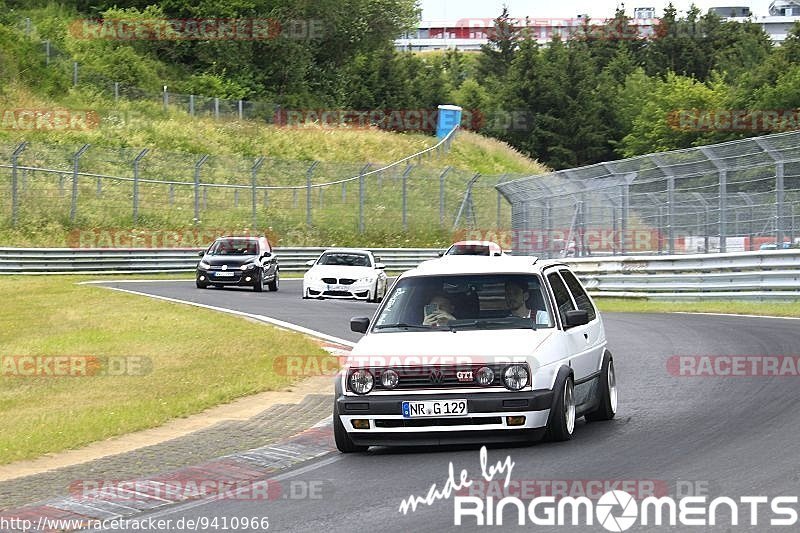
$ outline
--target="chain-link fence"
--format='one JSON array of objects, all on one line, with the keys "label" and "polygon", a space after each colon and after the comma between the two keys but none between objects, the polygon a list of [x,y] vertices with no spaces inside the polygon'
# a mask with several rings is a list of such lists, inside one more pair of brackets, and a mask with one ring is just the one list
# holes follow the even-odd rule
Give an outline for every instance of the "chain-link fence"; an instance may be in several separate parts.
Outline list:
[{"label": "chain-link fence", "polygon": [[[356,235],[368,232],[394,234],[401,230],[420,234],[435,229],[448,233],[457,227],[474,224],[477,220],[509,220],[510,206],[493,190],[472,203],[469,218],[465,213],[465,189],[476,174],[436,163],[449,149],[454,133],[436,145],[389,165],[366,163],[338,163],[267,158],[243,158],[185,154],[141,149],[59,145],[38,143],[0,144],[0,197],[4,227],[42,226],[42,221],[54,221],[71,228],[115,228],[138,227],[163,228],[271,228],[284,239],[285,244],[309,244],[292,238],[292,232],[302,232],[310,228],[325,228],[328,234]],[[479,177],[488,188],[508,177],[504,176]]]},{"label": "chain-link fence", "polygon": [[610,162],[511,181],[498,185],[498,190],[511,202],[513,250],[548,257],[648,253],[700,253],[782,248],[800,245],[800,132],[791,132]]}]

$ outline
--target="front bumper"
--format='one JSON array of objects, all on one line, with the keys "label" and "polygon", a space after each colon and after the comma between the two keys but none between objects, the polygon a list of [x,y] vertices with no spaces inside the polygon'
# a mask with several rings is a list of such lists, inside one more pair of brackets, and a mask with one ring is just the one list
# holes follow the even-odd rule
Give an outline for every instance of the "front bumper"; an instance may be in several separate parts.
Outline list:
[{"label": "front bumper", "polygon": [[334,289],[330,285],[317,280],[318,281],[307,281],[304,285],[304,290],[305,296],[312,298],[327,298],[350,299],[365,300],[369,299],[374,283],[354,283],[350,285],[345,285],[337,284]]},{"label": "front bumper", "polygon": [[[218,285],[235,286],[253,286],[258,279],[259,273],[259,268],[243,271],[238,269],[225,271],[213,270],[202,270],[198,269],[196,272],[196,281],[202,283]],[[275,277],[275,270],[271,269],[263,272],[264,283],[268,283],[274,281]],[[223,277],[216,274],[222,272],[233,273],[233,276],[227,276]]]},{"label": "front bumper", "polygon": [[[359,397],[338,395],[336,410],[349,437],[356,445],[418,445],[459,444],[475,442],[525,442],[538,439],[545,432],[553,399],[553,392],[549,390],[520,392],[474,393],[451,393],[440,395],[399,394],[388,396],[369,396]],[[467,399],[469,416],[463,417],[421,418],[403,418],[401,404],[405,401],[422,401],[436,399]],[[354,419],[369,420],[369,429],[355,429],[352,423]],[[525,416],[523,425],[509,426],[507,417]]]}]

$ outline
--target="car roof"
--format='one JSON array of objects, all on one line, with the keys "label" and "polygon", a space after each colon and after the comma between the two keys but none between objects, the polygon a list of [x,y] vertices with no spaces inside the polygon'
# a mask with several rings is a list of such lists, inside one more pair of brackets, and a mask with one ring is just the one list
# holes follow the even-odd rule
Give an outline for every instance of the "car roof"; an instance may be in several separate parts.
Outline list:
[{"label": "car roof", "polygon": [[349,248],[330,248],[332,249],[327,249],[322,252],[323,254],[328,253],[357,253],[371,255],[373,254],[370,251],[365,249]]},{"label": "car roof", "polygon": [[415,268],[404,273],[401,277],[444,275],[473,274],[523,274],[540,273],[544,268],[556,265],[566,265],[558,261],[539,261],[535,256],[455,256],[451,255],[423,262]]}]

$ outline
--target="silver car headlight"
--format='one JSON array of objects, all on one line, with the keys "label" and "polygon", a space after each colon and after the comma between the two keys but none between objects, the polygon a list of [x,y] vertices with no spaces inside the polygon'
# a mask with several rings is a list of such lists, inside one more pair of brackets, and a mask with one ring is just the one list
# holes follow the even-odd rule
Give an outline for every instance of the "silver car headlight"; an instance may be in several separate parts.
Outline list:
[{"label": "silver car headlight", "polygon": [[357,394],[362,395],[368,394],[374,388],[374,377],[370,371],[365,369],[358,369],[351,372],[348,379],[350,389]]},{"label": "silver car headlight", "polygon": [[247,263],[243,265],[239,268],[243,271],[254,269],[257,266],[253,263]]},{"label": "silver car headlight", "polygon": [[504,384],[508,389],[516,391],[523,389],[530,382],[530,373],[526,365],[518,364],[507,366],[504,370],[502,376]]}]

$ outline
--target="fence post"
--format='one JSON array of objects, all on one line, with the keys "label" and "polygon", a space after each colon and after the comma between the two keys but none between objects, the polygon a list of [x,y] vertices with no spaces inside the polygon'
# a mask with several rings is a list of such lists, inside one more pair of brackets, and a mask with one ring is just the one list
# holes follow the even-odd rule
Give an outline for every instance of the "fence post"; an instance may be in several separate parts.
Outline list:
[{"label": "fence post", "polygon": [[11,160],[12,166],[12,226],[16,227],[18,216],[18,203],[19,205],[18,193],[17,172],[18,158],[27,146],[27,142],[23,142],[17,146],[17,147],[12,154]]},{"label": "fence post", "polygon": [[785,186],[784,181],[785,176],[784,161],[780,161],[776,163],[776,237],[777,249],[782,249],[785,234],[784,227],[784,216]]},{"label": "fence post", "polygon": [[726,245],[727,227],[725,218],[727,209],[727,170],[721,169],[719,172],[719,249],[720,253],[726,253]]},{"label": "fence post", "polygon": [[205,163],[209,156],[204,154],[195,164],[194,175],[194,224],[198,225],[200,221],[199,215],[200,209],[200,173],[202,165]]},{"label": "fence post", "polygon": [[168,107],[169,99],[166,85],[164,85],[163,88],[163,104],[165,114],[168,110]]},{"label": "fence post", "polygon": [[77,86],[78,82],[78,62],[73,61],[73,86]]},{"label": "fence post", "polygon": [[144,149],[133,159],[133,222],[135,225],[138,221],[139,195],[139,164],[141,160],[149,151],[149,149]]},{"label": "fence post", "polygon": [[174,205],[174,194],[175,188],[174,183],[170,183],[169,188],[169,204],[170,206]]},{"label": "fence post", "polygon": [[675,219],[674,216],[674,210],[675,180],[674,176],[669,176],[667,182],[668,187],[667,194],[668,198],[667,203],[667,223],[668,245],[668,251],[669,255],[674,255],[675,251],[674,224]]},{"label": "fence post", "polygon": [[102,196],[102,178],[98,177],[96,179],[96,197],[99,198]]},{"label": "fence post", "polygon": [[115,103],[117,103],[119,99],[119,82],[114,82],[114,99]]},{"label": "fence post", "polygon": [[[499,189],[496,189],[497,198],[496,215],[496,228],[499,232],[501,225],[501,219],[502,199],[502,195]],[[496,186],[503,182],[508,176],[508,174],[504,174],[497,180]]]},{"label": "fence post", "polygon": [[45,43],[45,47],[46,63],[49,67],[50,61],[51,51],[51,47],[50,40],[46,40]]},{"label": "fence post", "polygon": [[[253,230],[255,230],[257,225],[257,175],[261,167],[265,160],[265,157],[259,157],[254,163],[251,169],[251,186],[252,218]],[[266,190],[265,192],[265,204],[266,202]]]},{"label": "fence post", "polygon": [[190,116],[194,117],[195,113],[195,98],[193,94],[189,94],[189,110]]},{"label": "fence post", "polygon": [[359,174],[359,222],[358,220],[359,228],[359,233],[362,234],[365,232],[364,214],[365,188],[365,175],[370,167],[371,167],[371,163],[367,163],[361,170]]},{"label": "fence post", "polygon": [[308,169],[306,173],[306,225],[311,227],[312,219],[312,178],[314,170],[318,165],[320,163],[318,161],[314,161]]},{"label": "fence post", "polygon": [[215,120],[219,120],[219,98],[215,96],[214,101],[214,116]]},{"label": "fence post", "polygon": [[32,29],[32,23],[30,18],[26,17],[24,20],[25,24],[25,33],[26,37],[30,37]]},{"label": "fence post", "polygon": [[406,168],[402,175],[402,224],[404,231],[408,231],[407,212],[407,180],[414,167],[409,163]]},{"label": "fence post", "polygon": [[243,120],[243,103],[241,99],[239,100],[238,101],[238,117],[240,121]]},{"label": "fence post", "polygon": [[73,159],[72,189],[72,193],[70,215],[70,222],[74,223],[76,219],[78,194],[78,183],[79,161],[81,156],[87,151],[90,145],[86,144],[74,154]]},{"label": "fence post", "polygon": [[447,166],[444,170],[439,177],[439,213],[440,227],[444,227],[445,213],[446,206],[445,185],[445,180],[446,176],[453,167]]}]

